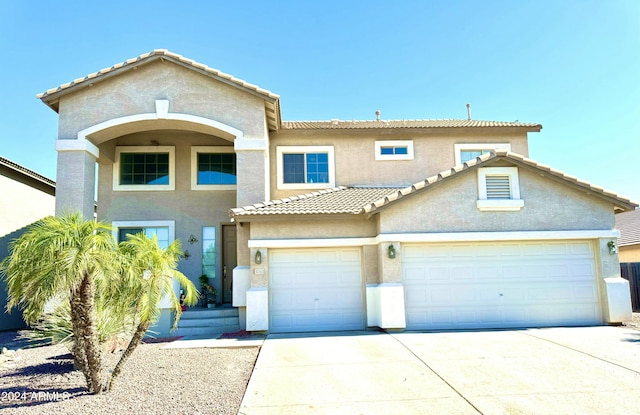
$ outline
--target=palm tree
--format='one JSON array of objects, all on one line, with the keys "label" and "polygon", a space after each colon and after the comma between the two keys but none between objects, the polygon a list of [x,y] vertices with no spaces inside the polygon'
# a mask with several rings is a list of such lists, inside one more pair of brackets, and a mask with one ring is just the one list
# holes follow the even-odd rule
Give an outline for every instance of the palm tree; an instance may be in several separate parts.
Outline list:
[{"label": "palm tree", "polygon": [[10,245],[11,253],[0,265],[0,272],[7,282],[8,298],[7,311],[16,306],[22,311],[27,324],[35,324],[45,312],[45,306],[51,307],[64,302],[68,302],[74,341],[72,351],[76,367],[84,374],[89,390],[94,393],[100,393],[105,387],[102,375],[102,361],[96,326],[94,303],[96,284],[104,281],[105,277],[113,274],[113,265],[117,263],[111,229],[108,225],[90,220],[85,221],[78,212],[58,217],[47,217],[37,222],[25,233]]},{"label": "palm tree", "polygon": [[[10,246],[11,255],[0,263],[0,276],[6,280],[8,295],[7,312],[16,307],[21,308],[26,322],[40,330],[42,335],[62,341],[72,340],[72,352],[76,366],[84,375],[89,391],[96,394],[111,389],[127,360],[142,340],[151,324],[157,322],[160,316],[160,300],[167,295],[172,309],[176,312],[175,327],[181,314],[180,302],[172,288],[173,277],[178,280],[186,292],[185,304],[194,305],[199,295],[193,283],[176,269],[181,253],[179,240],[174,241],[166,250],[159,247],[156,237],[148,238],[142,234],[130,235],[128,240],[117,246],[108,225],[91,220],[84,220],[79,212],[58,217],[48,217],[37,222]],[[115,336],[121,337],[132,332],[132,336],[127,347],[107,381],[103,375],[101,346]]]},{"label": "palm tree", "polygon": [[163,297],[168,298],[171,303],[171,308],[176,314],[174,326],[176,326],[182,312],[179,301],[173,289],[173,279],[175,278],[185,290],[185,304],[190,305],[196,305],[198,298],[198,293],[194,284],[183,274],[175,269],[182,253],[179,239],[175,241],[165,249],[159,247],[156,235],[150,238],[140,233],[136,235],[128,235],[128,239],[119,244],[118,250],[122,259],[119,280],[110,287],[120,293],[118,303],[122,306],[131,308],[128,314],[136,316],[137,324],[133,335],[128,345],[114,369],[108,383],[107,388],[111,390],[116,379],[120,374],[124,365],[137,346],[140,344],[151,324],[157,322],[160,316],[159,304]]}]

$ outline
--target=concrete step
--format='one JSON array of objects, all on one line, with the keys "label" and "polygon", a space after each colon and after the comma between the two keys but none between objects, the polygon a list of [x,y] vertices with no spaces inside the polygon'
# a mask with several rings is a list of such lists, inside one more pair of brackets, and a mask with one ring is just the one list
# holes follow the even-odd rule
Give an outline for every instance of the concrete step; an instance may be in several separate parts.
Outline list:
[{"label": "concrete step", "polygon": [[229,307],[222,307],[209,309],[204,308],[196,309],[189,309],[182,313],[181,317],[181,321],[183,320],[204,319],[222,317],[238,317],[239,313],[237,308]]},{"label": "concrete step", "polygon": [[196,337],[216,337],[224,333],[231,333],[236,332],[240,330],[240,326],[238,324],[234,325],[230,325],[211,327],[179,327],[174,331],[172,333],[173,336]]},{"label": "concrete step", "polygon": [[238,316],[233,317],[218,317],[208,318],[186,319],[181,318],[178,324],[178,328],[197,327],[214,327],[232,325],[238,325],[239,321]]}]

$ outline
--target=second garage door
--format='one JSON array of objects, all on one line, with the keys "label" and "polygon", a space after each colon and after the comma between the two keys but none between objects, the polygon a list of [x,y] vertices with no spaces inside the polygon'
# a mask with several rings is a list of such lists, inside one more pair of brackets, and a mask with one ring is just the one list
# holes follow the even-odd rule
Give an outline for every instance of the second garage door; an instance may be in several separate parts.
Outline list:
[{"label": "second garage door", "polygon": [[593,251],[590,241],[546,241],[542,242],[488,242],[409,245],[403,246],[403,275],[405,288],[407,329],[453,329],[551,326],[562,325],[584,325],[601,324]]},{"label": "second garage door", "polygon": [[299,249],[273,250],[269,251],[270,297],[270,332],[297,332],[343,330],[362,330],[365,323],[360,248],[332,248],[330,249]]}]

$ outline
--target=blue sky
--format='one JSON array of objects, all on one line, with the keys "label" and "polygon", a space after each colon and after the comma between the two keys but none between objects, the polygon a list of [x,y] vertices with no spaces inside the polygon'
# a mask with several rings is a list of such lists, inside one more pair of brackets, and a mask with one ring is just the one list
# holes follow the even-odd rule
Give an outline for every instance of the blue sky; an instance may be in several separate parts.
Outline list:
[{"label": "blue sky", "polygon": [[3,57],[0,72],[5,97],[0,102],[0,154],[55,180],[57,123],[56,113],[34,98],[37,93],[157,48],[167,49],[280,94],[283,120],[374,119],[378,109],[384,119],[466,118],[466,102],[471,103],[473,119],[541,123],[543,131],[530,134],[530,158],[640,201],[640,0],[407,1],[211,1],[97,2],[1,0],[0,5],[0,48]]}]

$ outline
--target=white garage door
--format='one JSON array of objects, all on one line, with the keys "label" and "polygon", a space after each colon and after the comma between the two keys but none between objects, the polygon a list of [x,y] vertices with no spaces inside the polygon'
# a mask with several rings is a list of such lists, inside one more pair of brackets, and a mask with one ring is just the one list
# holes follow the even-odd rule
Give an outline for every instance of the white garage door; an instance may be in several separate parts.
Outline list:
[{"label": "white garage door", "polygon": [[407,329],[453,329],[476,328],[528,327],[563,325],[583,325],[600,324],[601,320],[592,247],[590,241],[544,241],[540,242],[503,242],[403,245],[402,252],[407,324]]},{"label": "white garage door", "polygon": [[269,251],[270,295],[270,332],[297,332],[343,330],[359,330],[364,328],[363,285],[362,281],[360,248],[339,248],[337,249],[305,249],[273,250]]}]

